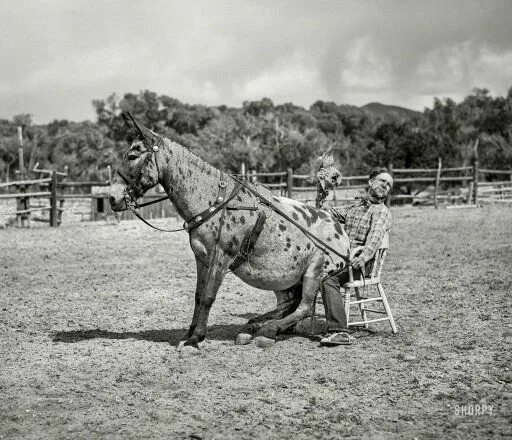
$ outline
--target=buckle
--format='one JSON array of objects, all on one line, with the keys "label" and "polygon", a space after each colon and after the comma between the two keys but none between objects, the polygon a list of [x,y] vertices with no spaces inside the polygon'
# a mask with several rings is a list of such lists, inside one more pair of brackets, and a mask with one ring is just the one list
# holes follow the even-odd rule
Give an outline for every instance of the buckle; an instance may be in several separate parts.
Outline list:
[{"label": "buckle", "polygon": [[219,187],[224,188],[227,186],[226,182],[222,180],[220,181],[219,182]]}]

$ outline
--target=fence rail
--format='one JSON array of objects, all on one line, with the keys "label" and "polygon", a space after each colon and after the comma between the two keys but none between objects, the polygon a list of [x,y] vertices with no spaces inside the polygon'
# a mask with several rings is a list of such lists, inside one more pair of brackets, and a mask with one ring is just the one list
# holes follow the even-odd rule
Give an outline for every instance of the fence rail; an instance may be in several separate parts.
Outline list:
[{"label": "fence rail", "polygon": [[[437,168],[405,169],[393,169],[395,188],[407,184],[417,186],[413,193],[395,193],[390,196],[391,201],[411,201],[421,203],[432,203],[438,208],[438,201],[461,201],[469,207],[477,205],[479,200],[486,203],[512,204],[512,170],[479,169],[477,160],[473,166],[451,167],[443,168],[440,159]],[[30,220],[48,222],[52,226],[57,226],[61,223],[65,203],[72,199],[91,199],[90,212],[91,219],[111,213],[106,192],[92,193],[92,187],[106,187],[110,185],[109,181],[74,182],[58,180],[66,177],[68,173],[46,170],[32,170],[46,177],[39,179],[22,179],[12,182],[0,183],[0,190],[18,189],[16,193],[0,193],[0,199],[15,199],[17,203],[16,211],[5,213],[0,212],[0,215],[15,215],[18,226],[30,226]],[[292,168],[282,172],[258,172],[252,171],[237,175],[253,182],[265,180],[272,180],[264,183],[270,189],[288,197],[311,203],[316,199],[317,186],[303,185],[310,175],[294,174]],[[354,193],[349,196],[345,192],[352,191],[360,192],[366,188],[368,176],[364,175],[343,176],[343,182],[336,190],[332,191],[332,199],[335,204],[354,200]],[[142,213],[146,218],[155,218],[176,215],[174,208],[168,203],[145,207]],[[446,183],[462,184],[457,195],[440,191]],[[30,203],[31,199],[49,199],[49,205],[34,205]],[[32,217],[32,213],[50,211],[49,219]],[[78,188],[91,189],[88,193],[68,193],[64,191]],[[149,201],[162,196],[160,194],[146,194],[143,201]],[[481,178],[490,176],[502,179],[494,181],[481,181]],[[434,186],[434,192],[423,191]],[[128,218],[129,214],[122,213],[121,218]],[[503,180],[503,176],[509,176],[509,180]],[[446,173],[456,173],[459,175],[446,175]],[[420,174],[433,174],[428,177]]]}]

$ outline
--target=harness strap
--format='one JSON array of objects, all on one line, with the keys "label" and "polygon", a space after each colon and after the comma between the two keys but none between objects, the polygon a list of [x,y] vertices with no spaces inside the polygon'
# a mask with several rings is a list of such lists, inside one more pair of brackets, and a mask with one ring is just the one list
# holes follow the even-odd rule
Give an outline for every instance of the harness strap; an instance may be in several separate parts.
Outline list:
[{"label": "harness strap", "polygon": [[141,208],[147,206],[157,203],[161,202],[170,198],[169,196],[165,196],[152,201],[147,202],[139,204],[136,205],[137,208]]},{"label": "harness strap", "polygon": [[[348,264],[350,263],[350,259],[343,255],[321,240],[305,228],[299,224],[280,209],[273,204],[244,181],[240,180],[235,176],[231,177],[242,185],[252,193],[263,203],[283,217],[298,228],[307,236],[312,240],[314,245],[320,248],[324,251],[324,253],[326,249],[334,253],[337,256],[344,260]],[[323,250],[322,246],[325,248]]]},{"label": "harness strap", "polygon": [[263,229],[266,220],[266,216],[262,211],[258,211],[258,217],[256,221],[254,226],[244,238],[233,263],[228,268],[233,272],[246,262],[253,251],[255,244],[261,233]]},{"label": "harness strap", "polygon": [[140,214],[135,211],[135,209],[131,209],[131,212],[138,218],[147,225],[153,228],[154,229],[164,232],[177,232],[185,230],[185,228],[181,228],[172,230],[168,230],[159,228],[151,224],[143,218]]},{"label": "harness strap", "polygon": [[188,232],[193,229],[199,226],[208,220],[212,217],[229,203],[238,193],[242,187],[238,182],[235,186],[231,193],[227,198],[225,197],[226,191],[226,182],[222,180],[218,183],[220,188],[218,197],[211,207],[205,210],[184,223],[184,229]]}]

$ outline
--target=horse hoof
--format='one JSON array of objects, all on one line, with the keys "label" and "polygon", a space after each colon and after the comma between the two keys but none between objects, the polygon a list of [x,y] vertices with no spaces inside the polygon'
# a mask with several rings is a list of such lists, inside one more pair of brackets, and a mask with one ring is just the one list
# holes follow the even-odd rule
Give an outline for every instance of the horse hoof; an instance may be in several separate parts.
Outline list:
[{"label": "horse hoof", "polygon": [[181,352],[184,346],[185,342],[186,341],[180,341],[179,344],[176,349],[179,352]]},{"label": "horse hoof", "polygon": [[235,345],[245,345],[249,344],[252,339],[252,335],[247,333],[238,333],[235,341]]},{"label": "horse hoof", "polygon": [[257,347],[264,349],[272,347],[275,343],[276,342],[274,339],[268,338],[264,336],[258,336],[254,338],[254,342]]}]

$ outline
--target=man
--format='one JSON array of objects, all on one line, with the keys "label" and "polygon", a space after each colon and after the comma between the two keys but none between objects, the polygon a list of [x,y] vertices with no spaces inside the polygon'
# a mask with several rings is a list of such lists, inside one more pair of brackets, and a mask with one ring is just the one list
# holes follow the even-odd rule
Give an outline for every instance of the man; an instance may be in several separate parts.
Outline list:
[{"label": "man", "polygon": [[[380,246],[385,233],[391,228],[391,213],[383,203],[393,187],[393,179],[387,169],[379,169],[372,172],[369,176],[369,187],[366,197],[361,198],[359,203],[331,209],[332,216],[343,224],[350,239],[351,247],[365,246],[363,250],[351,263],[355,271],[360,270],[372,259]],[[344,304],[344,296],[340,292],[340,286],[348,282],[348,271],[345,269],[326,277],[322,280],[321,289],[328,329],[328,334],[322,339],[320,344],[324,346],[350,345],[353,340],[348,327]]]}]

